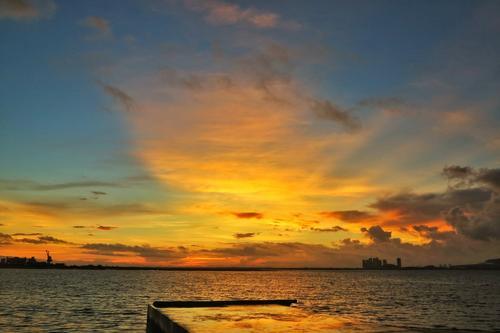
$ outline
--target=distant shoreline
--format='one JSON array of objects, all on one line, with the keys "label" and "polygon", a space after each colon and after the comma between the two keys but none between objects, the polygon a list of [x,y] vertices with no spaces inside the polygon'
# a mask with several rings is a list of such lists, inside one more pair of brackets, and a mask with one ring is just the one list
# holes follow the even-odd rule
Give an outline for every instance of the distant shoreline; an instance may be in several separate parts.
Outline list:
[{"label": "distant shoreline", "polygon": [[500,270],[500,265],[472,264],[474,265],[463,265],[447,267],[426,266],[422,267],[405,267],[398,269],[373,269],[355,268],[311,267],[292,268],[254,267],[159,267],[125,266],[86,265],[58,266],[51,267],[47,266],[43,267],[16,266],[0,266],[0,269],[44,269],[51,270],[55,269],[64,270],[139,270],[178,271],[232,271],[236,272],[257,271],[403,271],[426,270],[454,271],[471,270]]}]

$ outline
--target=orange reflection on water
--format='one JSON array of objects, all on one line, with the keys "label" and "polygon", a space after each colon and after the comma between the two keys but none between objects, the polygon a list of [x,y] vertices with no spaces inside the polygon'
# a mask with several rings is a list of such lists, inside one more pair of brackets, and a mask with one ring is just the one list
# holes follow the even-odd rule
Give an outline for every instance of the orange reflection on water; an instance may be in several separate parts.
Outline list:
[{"label": "orange reflection on water", "polygon": [[181,325],[189,331],[193,333],[202,332],[279,332],[345,332],[352,328],[354,323],[345,319],[323,314],[315,314],[307,312],[297,307],[292,307],[277,305],[260,305],[256,306],[239,306],[217,307],[183,308],[167,308],[160,310],[172,320]]}]

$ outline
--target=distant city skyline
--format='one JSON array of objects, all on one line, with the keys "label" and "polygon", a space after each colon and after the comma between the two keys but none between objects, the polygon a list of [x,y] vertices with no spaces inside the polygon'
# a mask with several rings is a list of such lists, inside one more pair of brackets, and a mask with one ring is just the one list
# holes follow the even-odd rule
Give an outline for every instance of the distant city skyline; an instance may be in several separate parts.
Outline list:
[{"label": "distant city skyline", "polygon": [[500,198],[500,1],[333,1],[126,0],[120,1],[0,0],[0,249],[0,256],[44,257],[46,248],[60,261],[70,264],[136,265],[151,266],[360,267],[363,258],[401,258],[405,266],[477,263],[500,254]]}]

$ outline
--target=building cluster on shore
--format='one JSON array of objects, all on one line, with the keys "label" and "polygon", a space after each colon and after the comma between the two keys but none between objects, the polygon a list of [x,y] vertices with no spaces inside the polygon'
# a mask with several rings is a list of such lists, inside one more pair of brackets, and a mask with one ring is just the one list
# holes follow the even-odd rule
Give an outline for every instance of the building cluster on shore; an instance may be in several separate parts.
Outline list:
[{"label": "building cluster on shore", "polygon": [[113,266],[86,264],[88,265],[67,265],[63,263],[54,263],[49,251],[46,251],[47,257],[45,261],[39,261],[34,257],[29,258],[25,257],[10,256],[0,257],[0,268],[10,268],[45,269],[49,268],[68,269],[77,269],[100,270],[106,269],[121,270],[158,270],[181,271],[263,271],[286,270],[356,270],[360,269],[373,270],[465,270],[500,270],[500,258],[484,260],[484,262],[473,264],[447,265],[405,266],[403,269],[401,257],[396,259],[396,264],[387,263],[387,260],[376,257],[372,257],[362,260],[362,268],[308,267],[294,267],[284,268],[262,267],[207,267],[159,266]]},{"label": "building cluster on shore", "polygon": [[362,260],[362,268],[365,269],[401,269],[402,265],[401,258],[397,258],[396,260],[396,264],[392,264],[388,263],[386,259],[380,259],[377,257],[373,257],[366,259]]},{"label": "building cluster on shore", "polygon": [[28,258],[26,257],[5,257],[0,259],[0,267],[24,268],[64,268],[66,264],[60,263],[53,263],[52,257],[48,251],[46,251],[47,257],[46,261],[37,261],[35,257]]}]

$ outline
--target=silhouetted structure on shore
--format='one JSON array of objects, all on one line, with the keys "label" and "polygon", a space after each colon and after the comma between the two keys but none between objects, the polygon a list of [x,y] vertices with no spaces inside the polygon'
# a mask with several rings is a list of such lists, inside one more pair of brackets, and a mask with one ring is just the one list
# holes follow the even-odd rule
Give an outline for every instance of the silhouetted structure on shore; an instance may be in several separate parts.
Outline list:
[{"label": "silhouetted structure on shore", "polygon": [[375,257],[366,259],[362,261],[362,268],[336,267],[272,267],[230,266],[212,267],[208,266],[204,267],[166,266],[116,266],[85,264],[87,265],[67,265],[63,263],[55,263],[47,250],[47,261],[37,261],[35,257],[14,257],[8,256],[0,257],[0,268],[47,269],[47,268],[62,269],[104,270],[152,270],[175,271],[286,271],[291,270],[295,271],[306,270],[328,270],[332,271],[341,270],[359,270],[363,269],[382,270],[403,270],[407,271],[418,270],[500,270],[500,258],[493,259],[489,259],[481,263],[457,265],[444,265],[436,266],[432,265],[422,266],[408,266],[402,267],[401,258],[397,258],[396,265],[390,264],[386,260]]},{"label": "silhouetted structure on shore", "polygon": [[46,261],[37,261],[35,257],[28,258],[26,257],[5,257],[0,259],[0,267],[7,268],[64,268],[67,266],[63,263],[58,263],[54,264],[52,257],[47,249],[46,251],[47,258]]},{"label": "silhouetted structure on shore", "polygon": [[401,258],[397,258],[396,262],[398,263],[396,264],[392,264],[388,263],[386,259],[382,259],[382,260],[377,257],[373,257],[366,259],[362,260],[362,268],[365,269],[402,269]]}]

